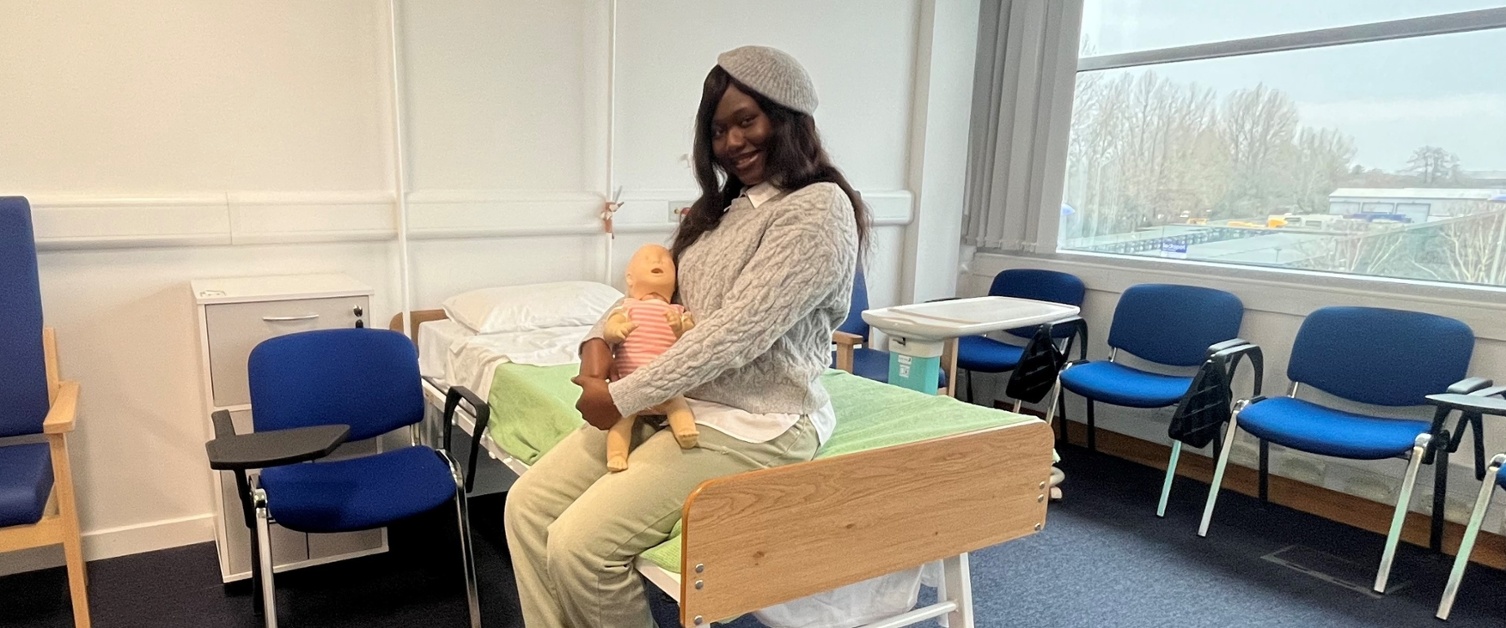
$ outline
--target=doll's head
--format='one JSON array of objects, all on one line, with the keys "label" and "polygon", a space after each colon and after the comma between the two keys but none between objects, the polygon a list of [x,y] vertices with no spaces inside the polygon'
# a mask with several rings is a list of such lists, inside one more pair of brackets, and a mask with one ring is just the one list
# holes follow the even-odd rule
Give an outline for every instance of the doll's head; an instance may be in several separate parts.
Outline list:
[{"label": "doll's head", "polygon": [[667,302],[672,299],[676,286],[676,269],[673,258],[669,250],[660,245],[651,244],[641,247],[634,255],[626,268],[626,283],[628,296],[639,299],[657,297]]}]

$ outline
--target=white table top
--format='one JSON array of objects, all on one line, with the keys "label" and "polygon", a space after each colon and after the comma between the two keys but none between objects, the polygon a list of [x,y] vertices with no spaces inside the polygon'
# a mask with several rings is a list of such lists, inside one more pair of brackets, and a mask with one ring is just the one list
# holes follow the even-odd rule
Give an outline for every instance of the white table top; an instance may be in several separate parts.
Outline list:
[{"label": "white table top", "polygon": [[1079,313],[1079,307],[1050,302],[1008,297],[988,296],[899,306],[863,311],[862,316],[865,321],[890,335],[918,340],[941,340],[955,337],[979,335],[995,331],[1031,326],[1072,317]]},{"label": "white table top", "polygon": [[373,295],[372,288],[344,274],[331,273],[245,277],[232,277],[191,280],[190,285],[197,304],[201,305],[255,301],[268,301],[339,297],[355,295]]}]

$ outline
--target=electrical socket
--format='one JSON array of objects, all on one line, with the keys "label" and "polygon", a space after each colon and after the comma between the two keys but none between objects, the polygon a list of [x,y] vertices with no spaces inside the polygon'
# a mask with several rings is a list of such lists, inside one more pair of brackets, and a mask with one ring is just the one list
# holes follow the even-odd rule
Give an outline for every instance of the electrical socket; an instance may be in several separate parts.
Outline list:
[{"label": "electrical socket", "polygon": [[694,204],[694,200],[686,201],[668,201],[668,218],[671,223],[678,223],[683,218],[683,212],[688,211],[690,207]]}]

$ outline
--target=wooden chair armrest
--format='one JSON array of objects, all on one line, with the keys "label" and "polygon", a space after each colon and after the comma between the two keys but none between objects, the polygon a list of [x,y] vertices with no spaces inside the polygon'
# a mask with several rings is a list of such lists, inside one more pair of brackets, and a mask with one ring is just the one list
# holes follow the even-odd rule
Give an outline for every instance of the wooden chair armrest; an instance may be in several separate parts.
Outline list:
[{"label": "wooden chair armrest", "polygon": [[834,331],[832,335],[832,341],[837,345],[835,367],[840,370],[850,373],[854,371],[855,347],[866,343],[866,339],[858,335],[840,331]]},{"label": "wooden chair armrest", "polygon": [[79,384],[74,381],[61,381],[59,387],[58,392],[43,423],[43,432],[47,434],[59,434],[73,431],[75,424],[75,419],[79,389]]},{"label": "wooden chair armrest", "polygon": [[853,347],[865,344],[866,340],[862,336],[840,331],[834,331],[832,335],[832,341],[840,346]]}]

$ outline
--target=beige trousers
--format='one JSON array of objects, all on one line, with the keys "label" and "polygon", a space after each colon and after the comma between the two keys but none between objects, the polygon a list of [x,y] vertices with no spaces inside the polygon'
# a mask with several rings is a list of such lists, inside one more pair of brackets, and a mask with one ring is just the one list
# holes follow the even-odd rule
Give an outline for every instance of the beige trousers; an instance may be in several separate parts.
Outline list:
[{"label": "beige trousers", "polygon": [[810,419],[803,417],[785,433],[766,443],[748,443],[703,425],[697,447],[683,451],[670,431],[639,421],[628,470],[608,474],[606,462],[607,433],[585,424],[550,450],[512,486],[507,498],[504,523],[526,626],[533,628],[654,628],[641,578],[632,568],[636,555],[666,540],[680,516],[685,498],[703,481],[736,473],[811,460],[818,450],[818,438]]}]

